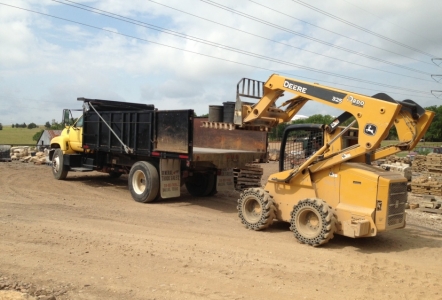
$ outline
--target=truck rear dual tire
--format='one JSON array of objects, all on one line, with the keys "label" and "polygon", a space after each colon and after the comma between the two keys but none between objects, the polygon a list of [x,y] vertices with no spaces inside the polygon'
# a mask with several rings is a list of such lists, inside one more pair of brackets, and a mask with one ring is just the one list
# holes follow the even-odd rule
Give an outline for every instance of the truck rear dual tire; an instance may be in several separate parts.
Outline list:
[{"label": "truck rear dual tire", "polygon": [[68,171],[68,166],[65,166],[64,163],[63,151],[60,149],[55,149],[52,159],[52,172],[55,179],[59,180],[63,180],[67,177]]},{"label": "truck rear dual tire", "polygon": [[112,179],[116,179],[120,177],[121,177],[122,173],[120,172],[116,172],[112,171],[108,173],[109,177]]},{"label": "truck rear dual tire", "polygon": [[185,184],[188,191],[192,196],[197,197],[201,197],[213,195],[216,193],[216,176],[213,174],[196,172],[198,173],[194,173],[192,177],[188,179]]},{"label": "truck rear dual tire", "polygon": [[129,176],[129,189],[134,200],[138,202],[145,203],[151,202],[158,198],[159,191],[159,187],[160,183],[158,171],[153,165],[148,162],[144,161],[139,161],[133,165],[130,171]]}]

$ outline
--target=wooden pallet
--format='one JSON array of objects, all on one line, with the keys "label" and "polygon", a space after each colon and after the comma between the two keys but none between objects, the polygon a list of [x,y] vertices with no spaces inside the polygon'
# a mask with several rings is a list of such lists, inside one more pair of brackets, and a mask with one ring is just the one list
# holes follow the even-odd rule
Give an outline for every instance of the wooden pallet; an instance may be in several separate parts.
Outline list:
[{"label": "wooden pallet", "polygon": [[261,187],[261,181],[263,170],[260,166],[251,164],[245,164],[247,165],[240,169],[238,168],[233,169],[234,177],[234,181],[236,189],[240,190],[253,187]]}]

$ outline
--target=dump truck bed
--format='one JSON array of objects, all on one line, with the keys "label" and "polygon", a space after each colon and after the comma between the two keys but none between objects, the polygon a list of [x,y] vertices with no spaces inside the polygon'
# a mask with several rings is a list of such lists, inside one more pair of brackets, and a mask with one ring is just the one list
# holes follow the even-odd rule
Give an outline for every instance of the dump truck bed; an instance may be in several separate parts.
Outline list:
[{"label": "dump truck bed", "polygon": [[[194,110],[170,110],[162,111],[156,110],[153,106],[101,100],[87,100],[98,112],[100,116],[93,109],[84,113],[83,148],[88,149],[114,153],[124,153],[123,143],[136,155],[186,159],[192,162],[212,162],[218,169],[241,167],[248,163],[259,161],[265,161],[267,157],[267,132],[246,132],[239,130],[218,130],[201,127],[202,118],[194,118]],[[112,128],[112,132],[108,127]]]}]

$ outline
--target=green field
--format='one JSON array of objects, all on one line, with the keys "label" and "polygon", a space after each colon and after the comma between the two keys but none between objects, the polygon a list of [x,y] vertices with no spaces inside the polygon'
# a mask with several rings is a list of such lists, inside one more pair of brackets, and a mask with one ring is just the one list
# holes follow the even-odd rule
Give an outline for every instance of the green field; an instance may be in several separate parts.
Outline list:
[{"label": "green field", "polygon": [[7,126],[3,125],[3,130],[0,130],[0,144],[7,144],[11,145],[24,144],[30,144],[35,145],[37,141],[33,141],[32,138],[34,135],[45,127],[41,125],[37,128],[30,129],[24,128],[12,128],[11,126]]}]

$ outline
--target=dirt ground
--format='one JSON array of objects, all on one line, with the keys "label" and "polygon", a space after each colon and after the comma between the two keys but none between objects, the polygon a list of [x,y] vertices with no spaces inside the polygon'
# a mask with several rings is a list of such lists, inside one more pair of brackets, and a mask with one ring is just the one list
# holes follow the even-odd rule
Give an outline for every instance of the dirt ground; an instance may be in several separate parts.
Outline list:
[{"label": "dirt ground", "polygon": [[[407,228],[384,233],[374,238],[354,239],[338,236],[323,247],[315,248],[297,243],[287,223],[276,223],[266,231],[255,232],[244,229],[237,215],[236,208],[237,192],[219,193],[213,197],[193,198],[183,189],[181,198],[148,204],[140,204],[132,200],[127,185],[127,177],[112,179],[100,173],[70,173],[66,181],[54,181],[49,167],[17,162],[0,163],[0,299],[259,299],[442,299],[442,216],[408,210]],[[277,163],[262,164],[267,175],[276,170]],[[19,295],[11,296],[11,290],[24,292]],[[411,201],[420,202],[420,198],[410,197]]]}]

